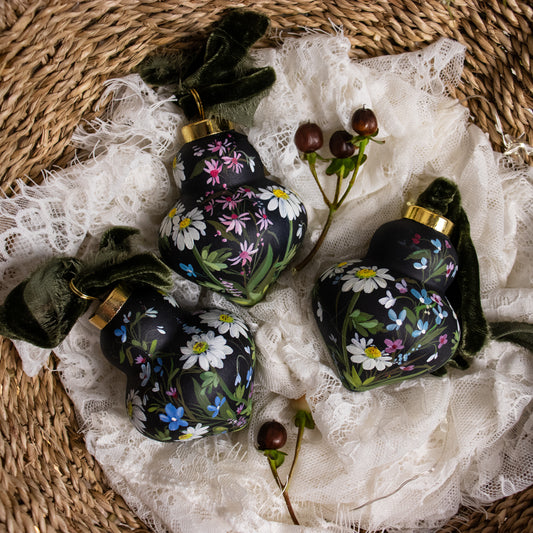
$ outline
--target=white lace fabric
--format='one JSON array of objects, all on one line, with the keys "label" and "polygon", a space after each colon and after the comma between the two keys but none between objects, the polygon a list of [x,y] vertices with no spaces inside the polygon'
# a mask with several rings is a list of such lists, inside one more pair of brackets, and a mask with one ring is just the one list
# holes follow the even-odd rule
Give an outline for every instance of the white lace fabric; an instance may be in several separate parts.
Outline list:
[{"label": "white lace fabric", "polygon": [[[219,306],[239,313],[253,329],[259,352],[252,423],[245,431],[184,443],[159,443],[141,436],[131,424],[124,409],[124,376],[106,361],[100,351],[97,332],[83,316],[57,351],[63,383],[77,410],[88,449],[101,464],[115,490],[158,533],[191,532],[256,532],[323,531],[346,533],[360,527],[368,531],[433,531],[457,512],[461,504],[476,506],[520,491],[533,483],[533,356],[514,344],[490,341],[467,371],[452,370],[443,378],[428,376],[356,394],[342,387],[320,337],[311,312],[310,291],[318,274],[337,260],[363,257],[373,233],[383,223],[400,217],[405,202],[413,199],[435,178],[442,175],[458,183],[480,261],[483,307],[488,320],[533,320],[531,223],[533,218],[533,171],[493,151],[486,135],[469,122],[468,109],[449,97],[448,89],[460,83],[465,48],[452,40],[442,40],[417,52],[359,61],[349,59],[349,41],[341,36],[311,34],[299,39],[286,39],[279,48],[253,52],[258,62],[274,66],[278,81],[256,111],[254,126],[246,131],[272,177],[299,194],[308,209],[309,228],[302,258],[317,238],[328,213],[309,170],[299,158],[292,139],[300,122],[314,121],[324,129],[326,139],[335,129],[348,128],[352,112],[364,104],[376,112],[384,145],[369,144],[368,159],[315,260],[299,274],[285,272],[263,302],[244,310],[176,275],[175,297],[186,308]],[[184,117],[166,96],[149,90],[135,74],[107,84],[113,99],[106,118],[78,131],[73,142],[93,155],[64,169],[49,171],[42,186],[24,186],[16,198],[0,200],[0,298],[40,264],[56,254],[82,257],[94,250],[102,233],[114,223],[139,227],[145,248],[156,251],[158,225],[180,193],[170,178],[170,164],[182,141],[178,131]],[[287,461],[279,470],[283,480],[287,474],[296,436],[290,399],[306,394],[317,428],[305,433],[300,459],[289,491],[301,527],[294,528],[264,456],[255,447],[256,432],[265,420],[276,419],[288,427]],[[16,342],[26,373],[36,375],[46,360],[49,352]],[[326,190],[332,195],[333,180],[320,171]]]}]

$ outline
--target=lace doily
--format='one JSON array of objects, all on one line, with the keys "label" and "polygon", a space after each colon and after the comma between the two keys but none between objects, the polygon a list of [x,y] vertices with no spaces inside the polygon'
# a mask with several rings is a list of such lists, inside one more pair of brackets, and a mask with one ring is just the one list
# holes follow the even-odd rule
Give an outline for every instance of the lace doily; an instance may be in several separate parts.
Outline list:
[{"label": "lace doily", "polygon": [[[350,42],[341,36],[311,34],[299,39],[286,39],[280,48],[253,52],[258,62],[274,66],[278,81],[256,111],[254,127],[247,132],[271,175],[302,197],[309,214],[309,230],[303,256],[317,238],[327,213],[308,169],[298,157],[292,138],[300,122],[316,121],[327,134],[348,125],[353,110],[364,104],[376,111],[384,144],[368,147],[368,160],[315,260],[300,274],[284,273],[264,301],[245,311],[177,276],[175,296],[184,308],[220,306],[240,314],[254,331],[259,353],[253,420],[248,430],[187,443],[159,443],[142,437],[129,422],[124,409],[123,375],[108,364],[99,351],[98,332],[83,317],[57,351],[63,383],[77,410],[88,449],[101,464],[112,486],[156,532],[295,532],[265,458],[255,449],[255,435],[262,422],[275,418],[290,428],[286,451],[294,448],[296,434],[289,399],[307,394],[317,428],[305,433],[301,456],[290,488],[292,503],[305,531],[349,532],[355,530],[432,531],[457,512],[460,504],[479,505],[519,491],[533,484],[533,357],[525,350],[507,343],[490,342],[467,371],[451,370],[445,378],[425,377],[356,394],[342,388],[311,315],[310,290],[318,274],[339,259],[362,257],[377,226],[399,217],[403,206],[439,175],[458,182],[480,260],[483,304],[488,320],[533,320],[531,223],[533,218],[533,171],[493,152],[486,135],[470,123],[468,110],[450,97],[447,90],[460,82],[465,48],[453,41],[442,40],[418,52],[354,62],[349,57]],[[63,170],[47,172],[43,185],[30,187],[21,183],[18,196],[0,201],[0,298],[50,255],[89,255],[108,226],[118,224],[139,227],[147,249],[156,250],[158,225],[180,192],[170,178],[170,164],[182,140],[177,132],[184,118],[166,95],[149,90],[136,75],[108,82],[107,92],[114,96],[106,118],[78,131],[73,141],[92,156]],[[16,342],[27,374],[35,375],[46,361],[49,352]],[[288,464],[280,468],[284,479]]]}]

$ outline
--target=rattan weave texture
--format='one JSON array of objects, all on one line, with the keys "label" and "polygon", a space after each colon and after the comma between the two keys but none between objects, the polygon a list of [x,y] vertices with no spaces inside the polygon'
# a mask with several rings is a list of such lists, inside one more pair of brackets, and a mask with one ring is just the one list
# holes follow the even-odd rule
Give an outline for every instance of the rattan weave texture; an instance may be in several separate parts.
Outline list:
[{"label": "rattan weave texture", "polygon": [[[505,145],[493,116],[496,108],[505,133],[533,145],[533,81],[531,72],[533,8],[530,3],[514,0],[384,1],[355,2],[347,0],[265,0],[234,2],[212,0],[161,1],[149,0],[5,0],[0,1],[0,187],[9,194],[16,194],[16,179],[39,181],[41,170],[67,164],[75,154],[69,143],[76,124],[101,114],[105,107],[96,108],[106,79],[127,74],[144,56],[160,46],[187,47],[200,40],[227,7],[253,7],[271,17],[273,29],[281,35],[302,32],[304,27],[331,31],[332,25],[342,26],[352,45],[354,59],[410,51],[445,36],[467,45],[463,82],[454,97],[484,96],[467,102],[476,123],[489,134],[495,149],[503,152]],[[18,356],[9,341],[0,339],[0,532],[141,532],[149,531],[111,489],[80,438],[73,409],[50,360],[50,367],[31,379],[24,374]],[[442,530],[480,533],[533,531],[533,488],[490,505],[485,512],[464,511]],[[275,38],[262,40],[260,46],[276,46]]]}]

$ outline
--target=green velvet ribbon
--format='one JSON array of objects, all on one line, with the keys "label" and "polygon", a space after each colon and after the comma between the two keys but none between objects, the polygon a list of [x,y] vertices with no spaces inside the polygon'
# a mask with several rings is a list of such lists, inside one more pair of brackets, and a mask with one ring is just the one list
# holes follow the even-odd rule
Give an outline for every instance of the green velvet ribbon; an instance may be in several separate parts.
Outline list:
[{"label": "green velvet ribbon", "polygon": [[260,13],[241,9],[230,9],[210,35],[205,45],[199,53],[183,52],[158,52],[148,57],[139,64],[136,70],[147,84],[154,86],[166,86],[174,91],[178,103],[189,120],[199,116],[198,105],[191,91],[195,90],[204,108],[209,111],[210,115],[237,121],[243,124],[250,124],[257,105],[267,89],[271,87],[275,81],[275,70],[271,67],[255,67],[249,55],[250,47],[264,35],[269,26],[269,18]]},{"label": "green velvet ribbon", "polygon": [[461,340],[452,360],[448,363],[462,368],[467,368],[472,357],[481,350],[488,338],[489,330],[481,305],[480,288],[479,265],[476,251],[470,235],[470,226],[467,215],[462,206],[460,193],[457,185],[448,179],[437,177],[417,199],[416,204],[434,212],[450,220],[454,225],[453,232],[450,238],[457,251],[459,267],[456,278],[446,293],[458,316],[461,329]]},{"label": "green velvet ribbon", "polygon": [[23,340],[43,348],[54,348],[66,337],[80,316],[86,312],[91,302],[75,294],[70,287],[71,281],[79,292],[97,299],[107,294],[119,283],[124,282],[130,286],[145,285],[161,290],[169,290],[172,286],[171,270],[152,253],[137,253],[132,250],[131,239],[138,231],[132,228],[116,227],[107,231],[102,237],[99,250],[90,261],[84,262],[72,257],[60,257],[52,259],[40,267],[27,279],[19,284],[9,293],[0,309],[0,335],[13,339]]},{"label": "green velvet ribbon", "polygon": [[[463,369],[468,367],[473,356],[477,354],[489,339],[514,342],[529,349],[533,349],[533,325],[514,322],[489,324],[484,315],[481,304],[479,266],[477,255],[470,233],[470,224],[466,213],[461,204],[461,196],[457,185],[446,178],[436,178],[417,199],[416,204],[443,216],[454,223],[451,240],[457,250],[459,266],[457,276],[447,292],[447,296],[458,316],[461,328],[461,339],[457,350],[449,364]],[[446,372],[445,367],[435,373],[442,374]]]}]

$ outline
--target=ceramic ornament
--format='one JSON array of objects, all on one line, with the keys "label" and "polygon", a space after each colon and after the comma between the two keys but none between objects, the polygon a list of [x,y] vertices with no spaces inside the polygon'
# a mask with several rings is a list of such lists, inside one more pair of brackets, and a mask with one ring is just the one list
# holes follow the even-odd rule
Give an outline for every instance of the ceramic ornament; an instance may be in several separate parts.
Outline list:
[{"label": "ceramic ornament", "polygon": [[210,309],[187,313],[167,292],[172,286],[172,271],[152,253],[139,253],[132,249],[130,239],[137,231],[131,228],[115,227],[107,231],[102,238],[99,250],[86,263],[71,257],[56,257],[42,265],[9,293],[4,304],[0,306],[0,335],[29,342],[40,347],[53,348],[60,344],[80,317],[98,300],[97,306],[89,321],[100,330],[100,342],[102,353],[108,361],[126,375],[124,414],[143,435],[161,441],[185,441],[240,430],[247,426],[252,412],[252,402],[255,358],[255,345],[248,326],[235,314],[221,309]]},{"label": "ceramic ornament", "polygon": [[172,269],[196,283],[223,294],[230,300],[240,305],[251,306],[258,303],[294,257],[304,237],[307,225],[307,216],[304,206],[295,193],[265,176],[259,155],[249,142],[246,136],[232,129],[227,129],[213,118],[183,127],[183,135],[187,141],[176,157],[174,163],[174,175],[181,184],[181,196],[160,225],[159,248],[162,258]]},{"label": "ceramic ornament", "polygon": [[144,81],[152,86],[163,86],[174,93],[176,102],[190,122],[182,130],[184,144],[174,160],[174,175],[181,186],[181,196],[161,223],[159,248],[163,259],[173,270],[200,285],[221,293],[230,300],[242,306],[251,306],[260,301],[295,255],[304,237],[307,221],[305,208],[295,193],[284,187],[276,177],[266,178],[260,157],[245,135],[235,130],[230,122],[251,127],[257,106],[276,80],[275,70],[270,66],[256,66],[249,52],[252,45],[266,34],[270,21],[264,14],[246,9],[228,9],[202,47],[179,54],[161,52],[147,58],[137,68]]},{"label": "ceramic ornament", "polygon": [[99,307],[90,321],[101,330],[100,340],[102,352],[109,361],[127,375],[125,399],[127,413],[135,427],[145,436],[162,441],[182,441],[239,430],[247,426],[251,415],[255,356],[254,341],[247,326],[241,319],[220,309],[212,309],[190,313],[183,310],[171,296],[149,288],[138,288],[132,291],[118,285]]},{"label": "ceramic ornament", "polygon": [[458,272],[458,255],[449,238],[453,225],[449,220],[421,206],[410,206],[402,219],[383,224],[374,234],[366,257],[340,262],[325,271],[319,278],[313,290],[313,308],[317,323],[344,386],[352,391],[362,391],[382,385],[398,382],[435,371],[447,363],[454,354],[460,340],[460,329],[457,315],[444,294]]}]

